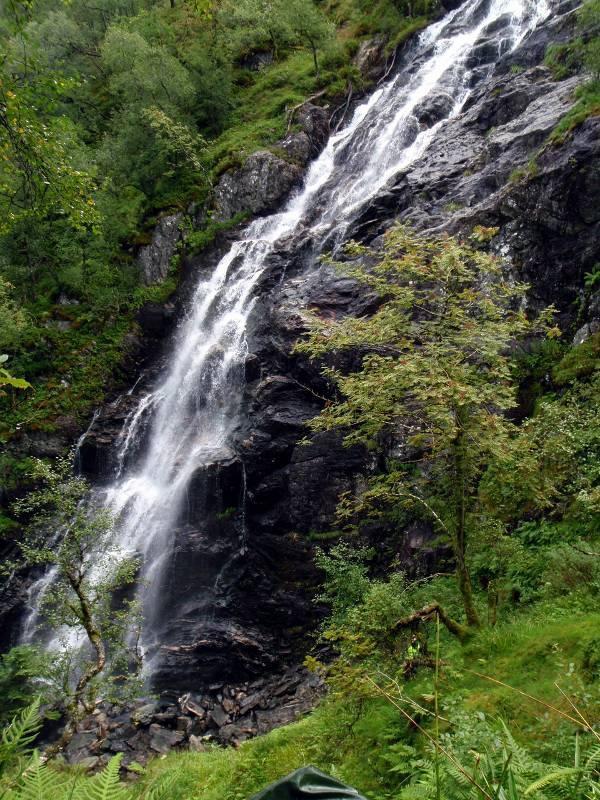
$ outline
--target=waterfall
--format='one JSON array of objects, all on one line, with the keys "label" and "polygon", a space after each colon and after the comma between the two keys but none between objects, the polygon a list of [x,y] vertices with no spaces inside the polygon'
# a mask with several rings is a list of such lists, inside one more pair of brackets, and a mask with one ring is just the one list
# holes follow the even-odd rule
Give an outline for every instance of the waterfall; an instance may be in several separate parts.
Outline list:
[{"label": "waterfall", "polygon": [[[171,552],[172,534],[192,477],[201,467],[231,458],[231,434],[238,421],[244,384],[244,362],[247,354],[246,331],[256,300],[256,289],[271,254],[280,242],[295,235],[311,242],[315,258],[324,248],[338,245],[366,203],[377,195],[391,178],[421,157],[447,119],[459,115],[474,85],[491,73],[496,59],[515,48],[549,11],[544,0],[469,0],[421,33],[400,71],[356,109],[350,122],[330,139],[323,153],[312,163],[302,188],[295,193],[281,212],[252,222],[208,277],[199,282],[175,336],[168,368],[128,417],[118,441],[118,467],[112,484],[104,492],[103,501],[118,521],[118,551],[140,554],[143,562],[143,581],[139,584],[145,619],[144,644],[152,651],[155,621],[161,612],[161,572]],[[443,97],[445,117],[425,130],[420,126],[414,112],[426,102]],[[496,52],[479,64],[475,49],[484,42]],[[47,575],[31,593],[32,600],[40,597]],[[147,445],[139,458],[136,445],[143,433]]]}]

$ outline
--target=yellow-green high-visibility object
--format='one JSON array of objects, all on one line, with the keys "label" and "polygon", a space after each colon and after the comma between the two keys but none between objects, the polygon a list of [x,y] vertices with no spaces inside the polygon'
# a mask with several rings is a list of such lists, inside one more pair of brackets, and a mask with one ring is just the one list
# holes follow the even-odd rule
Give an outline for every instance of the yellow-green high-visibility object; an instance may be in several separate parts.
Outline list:
[{"label": "yellow-green high-visibility object", "polygon": [[297,770],[289,775],[270,785],[249,800],[367,800],[354,789],[329,776],[312,766],[308,766]]}]

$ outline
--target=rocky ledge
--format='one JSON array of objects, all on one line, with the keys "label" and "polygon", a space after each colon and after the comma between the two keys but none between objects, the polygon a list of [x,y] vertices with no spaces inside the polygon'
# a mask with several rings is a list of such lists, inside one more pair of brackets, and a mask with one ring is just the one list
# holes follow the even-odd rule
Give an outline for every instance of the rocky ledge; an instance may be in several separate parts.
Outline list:
[{"label": "rocky ledge", "polygon": [[232,685],[213,683],[201,693],[186,693],[175,698],[141,699],[130,707],[124,708],[102,704],[88,717],[79,724],[75,735],[62,755],[67,763],[90,769],[100,768],[116,753],[123,753],[122,767],[134,774],[135,765],[144,765],[150,757],[164,754],[173,749],[205,750],[214,745],[237,745],[248,738],[294,721],[311,709],[323,692],[323,682],[319,675],[297,667],[281,674]]},{"label": "rocky ledge", "polygon": [[277,210],[291,190],[300,184],[309,161],[320,153],[327,140],[329,132],[329,116],[326,109],[307,103],[299,108],[294,120],[298,130],[287,135],[285,139],[271,150],[261,150],[251,155],[239,169],[229,170],[221,178],[214,189],[214,218],[219,221],[226,221],[241,213],[256,215],[271,213]]}]

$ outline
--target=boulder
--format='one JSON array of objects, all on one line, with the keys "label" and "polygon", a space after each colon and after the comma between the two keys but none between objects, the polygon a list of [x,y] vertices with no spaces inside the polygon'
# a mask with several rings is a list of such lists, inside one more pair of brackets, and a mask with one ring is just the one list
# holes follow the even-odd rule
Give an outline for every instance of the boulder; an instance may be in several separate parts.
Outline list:
[{"label": "boulder", "polygon": [[385,47],[387,43],[387,38],[381,35],[361,42],[354,57],[353,62],[365,80],[374,80],[380,75],[385,64]]},{"label": "boulder", "polygon": [[149,729],[150,741],[149,745],[152,750],[162,754],[166,753],[171,749],[182,743],[185,737],[183,732],[172,730],[164,728],[157,724],[152,724]]}]

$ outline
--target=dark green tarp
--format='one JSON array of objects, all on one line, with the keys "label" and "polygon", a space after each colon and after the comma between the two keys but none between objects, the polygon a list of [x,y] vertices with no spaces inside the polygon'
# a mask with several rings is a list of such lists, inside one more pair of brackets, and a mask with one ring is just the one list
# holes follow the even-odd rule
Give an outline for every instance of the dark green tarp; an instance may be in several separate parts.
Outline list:
[{"label": "dark green tarp", "polygon": [[350,798],[354,800],[366,800],[356,790],[327,775],[314,767],[309,766],[299,769],[269,786],[254,796],[249,800],[346,800]]}]

